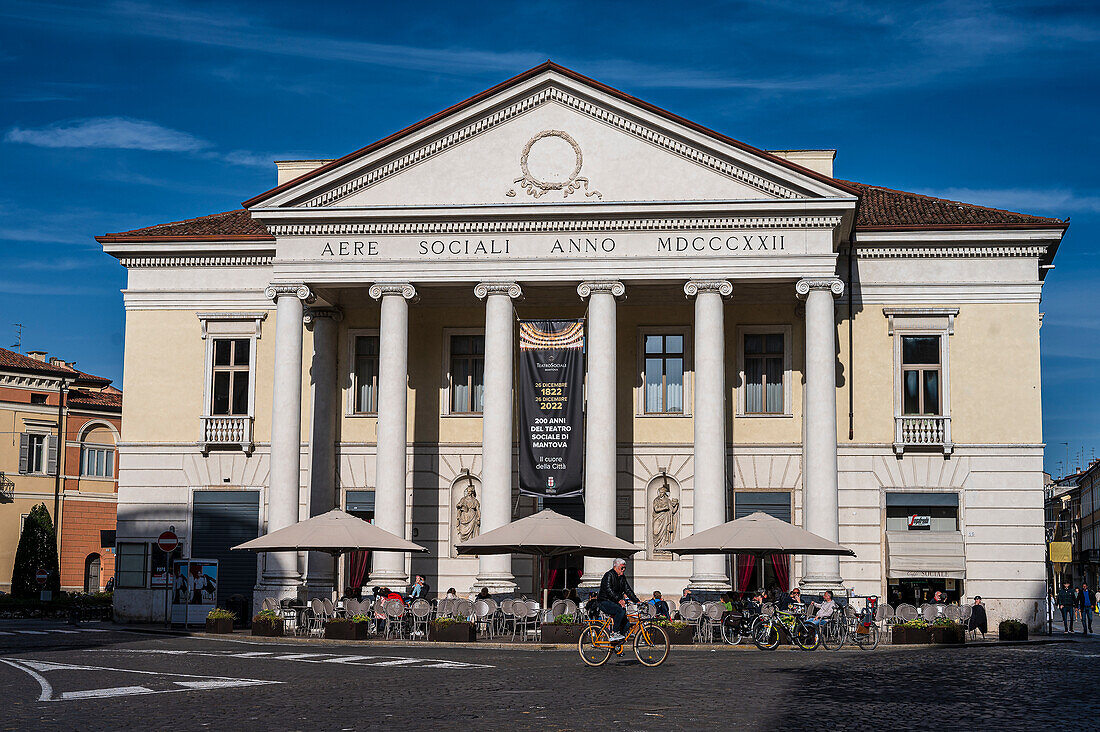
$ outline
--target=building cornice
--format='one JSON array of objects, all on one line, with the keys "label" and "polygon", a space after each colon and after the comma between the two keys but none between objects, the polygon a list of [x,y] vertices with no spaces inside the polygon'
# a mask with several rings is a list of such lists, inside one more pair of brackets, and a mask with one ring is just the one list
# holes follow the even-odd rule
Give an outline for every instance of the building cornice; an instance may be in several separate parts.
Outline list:
[{"label": "building cornice", "polygon": [[126,255],[118,257],[120,264],[129,269],[137,268],[212,267],[270,266],[273,262],[274,254],[256,254],[254,255],[203,255],[193,256],[187,255],[165,256],[132,256]]}]

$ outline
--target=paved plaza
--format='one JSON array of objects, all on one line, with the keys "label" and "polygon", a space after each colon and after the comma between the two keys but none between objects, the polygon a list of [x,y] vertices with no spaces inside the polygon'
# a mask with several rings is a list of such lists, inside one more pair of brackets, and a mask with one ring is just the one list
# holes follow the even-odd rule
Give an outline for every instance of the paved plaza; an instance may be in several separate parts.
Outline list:
[{"label": "paved plaza", "polygon": [[55,622],[0,623],[0,687],[6,690],[0,729],[263,729],[267,730],[436,729],[446,726],[488,725],[496,729],[593,730],[754,729],[923,729],[945,725],[959,729],[1033,729],[1037,721],[1063,729],[1085,729],[1100,709],[1094,690],[1100,669],[1100,642],[1075,639],[1070,643],[954,649],[910,649],[883,647],[875,651],[823,652],[674,649],[667,663],[656,669],[643,668],[627,654],[601,668],[585,668],[574,651],[253,641],[246,636],[223,638],[148,635],[101,623],[75,629]]}]

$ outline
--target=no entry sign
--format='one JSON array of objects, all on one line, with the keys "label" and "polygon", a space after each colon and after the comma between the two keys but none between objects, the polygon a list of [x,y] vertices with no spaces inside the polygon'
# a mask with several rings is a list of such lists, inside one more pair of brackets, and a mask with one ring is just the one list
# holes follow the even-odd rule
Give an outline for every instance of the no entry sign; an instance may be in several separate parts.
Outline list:
[{"label": "no entry sign", "polygon": [[36,574],[36,579],[39,585],[44,586],[48,580],[49,574],[45,569],[39,569]]},{"label": "no entry sign", "polygon": [[164,531],[159,537],[157,543],[160,550],[166,553],[171,553],[176,549],[179,543],[179,540],[176,534],[171,531]]}]

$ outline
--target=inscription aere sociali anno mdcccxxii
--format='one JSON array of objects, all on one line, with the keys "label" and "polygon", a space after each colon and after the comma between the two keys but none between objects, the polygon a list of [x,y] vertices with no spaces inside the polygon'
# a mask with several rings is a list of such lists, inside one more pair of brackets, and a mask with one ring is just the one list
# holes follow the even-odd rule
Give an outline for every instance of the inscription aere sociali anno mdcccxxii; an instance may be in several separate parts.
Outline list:
[{"label": "inscription aere sociali anno mdcccxxii", "polygon": [[[698,253],[784,251],[784,234],[726,234],[703,236],[654,236],[652,242],[652,252],[657,255]],[[517,253],[513,251],[513,243],[509,238],[471,239],[424,239],[418,242],[417,254],[422,257],[469,256],[506,256]],[[615,253],[617,244],[613,237],[591,237],[549,238],[535,248],[546,255],[606,255]],[[349,257],[380,256],[382,245],[378,240],[325,241],[321,253],[321,257]]]}]

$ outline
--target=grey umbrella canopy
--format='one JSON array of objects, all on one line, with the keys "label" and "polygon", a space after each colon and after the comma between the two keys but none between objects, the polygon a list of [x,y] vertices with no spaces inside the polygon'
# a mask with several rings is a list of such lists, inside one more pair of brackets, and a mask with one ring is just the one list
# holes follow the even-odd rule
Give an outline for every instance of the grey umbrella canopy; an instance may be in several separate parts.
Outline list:
[{"label": "grey umbrella canopy", "polygon": [[338,509],[334,510],[278,530],[236,546],[231,549],[272,552],[281,551],[319,551],[336,555],[357,550],[427,552],[427,549]]},{"label": "grey umbrella canopy", "polygon": [[597,557],[627,557],[641,550],[631,543],[583,523],[548,509],[487,532],[456,546],[459,555],[525,554],[543,557],[551,557],[569,554],[578,554]]},{"label": "grey umbrella canopy", "polygon": [[[702,531],[670,544],[663,548],[677,554],[749,554],[759,558],[775,554],[842,555],[854,556],[855,552],[843,546],[762,512],[757,512],[742,518]],[[763,588],[763,571],[760,575],[761,590]]]}]

